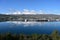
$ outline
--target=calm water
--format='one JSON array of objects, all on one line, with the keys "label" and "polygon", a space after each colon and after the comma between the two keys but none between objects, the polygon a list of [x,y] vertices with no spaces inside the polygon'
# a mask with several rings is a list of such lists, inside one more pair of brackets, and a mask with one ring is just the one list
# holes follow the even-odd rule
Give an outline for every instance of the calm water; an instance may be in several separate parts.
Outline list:
[{"label": "calm water", "polygon": [[49,34],[53,31],[56,30],[60,31],[60,22],[25,22],[13,21],[9,21],[5,22],[0,22],[0,33],[4,33],[8,32],[20,34],[20,33],[27,34],[31,34],[35,33],[40,34]]}]

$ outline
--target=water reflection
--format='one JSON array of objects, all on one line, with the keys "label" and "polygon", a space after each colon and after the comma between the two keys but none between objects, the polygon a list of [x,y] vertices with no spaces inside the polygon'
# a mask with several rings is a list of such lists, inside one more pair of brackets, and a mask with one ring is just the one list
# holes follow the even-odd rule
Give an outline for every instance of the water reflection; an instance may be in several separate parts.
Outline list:
[{"label": "water reflection", "polygon": [[19,33],[31,34],[32,33],[47,33],[48,34],[54,30],[59,30],[60,32],[60,22],[27,22],[15,21],[8,21],[6,22],[0,22],[0,32],[5,32],[6,34],[6,32]]},{"label": "water reflection", "polygon": [[18,25],[23,25],[24,27],[31,26],[35,26],[36,25],[41,26],[47,23],[45,22],[27,22],[15,21],[7,21],[7,23]]}]

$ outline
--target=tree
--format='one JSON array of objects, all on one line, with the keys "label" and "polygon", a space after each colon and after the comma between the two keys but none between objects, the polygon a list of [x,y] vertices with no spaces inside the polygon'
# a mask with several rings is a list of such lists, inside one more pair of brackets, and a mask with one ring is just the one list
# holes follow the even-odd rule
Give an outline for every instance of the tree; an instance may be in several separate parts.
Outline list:
[{"label": "tree", "polygon": [[7,33],[5,37],[6,37],[6,40],[12,40],[12,37],[10,33]]},{"label": "tree", "polygon": [[19,40],[24,40],[24,34],[20,34],[19,36]]},{"label": "tree", "polygon": [[57,30],[55,30],[51,35],[52,39],[55,40],[59,40],[59,34]]},{"label": "tree", "polygon": [[38,36],[38,34],[33,34],[32,36],[32,40],[37,40]]},{"label": "tree", "polygon": [[13,34],[13,40],[19,40],[19,36],[17,34]]}]

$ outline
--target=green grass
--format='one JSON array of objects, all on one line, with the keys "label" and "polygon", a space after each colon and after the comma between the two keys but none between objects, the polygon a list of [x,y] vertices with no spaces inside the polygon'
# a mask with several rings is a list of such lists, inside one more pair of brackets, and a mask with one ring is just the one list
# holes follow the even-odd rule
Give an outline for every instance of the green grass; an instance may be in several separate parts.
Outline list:
[{"label": "green grass", "polygon": [[19,35],[15,34],[5,33],[7,34],[0,34],[0,40],[60,40],[60,36],[58,32],[59,31],[56,31],[52,32],[52,33],[48,35],[49,34],[34,34],[30,35],[20,34]]}]

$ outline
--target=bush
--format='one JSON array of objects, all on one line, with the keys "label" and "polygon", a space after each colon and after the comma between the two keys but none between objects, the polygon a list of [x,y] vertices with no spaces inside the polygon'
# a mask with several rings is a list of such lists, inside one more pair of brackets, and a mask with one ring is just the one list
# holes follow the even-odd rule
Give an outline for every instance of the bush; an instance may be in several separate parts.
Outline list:
[{"label": "bush", "polygon": [[58,31],[54,31],[54,33],[53,31],[51,35],[43,34],[35,34],[29,35],[19,34],[21,35],[17,34],[19,35],[15,34],[8,33],[4,34],[0,34],[0,40],[60,40],[60,37]]}]

